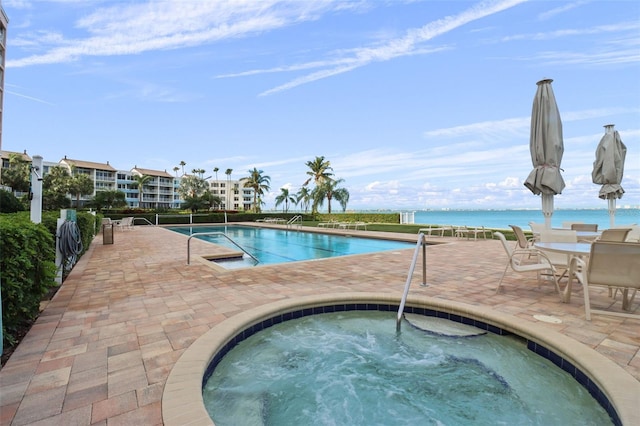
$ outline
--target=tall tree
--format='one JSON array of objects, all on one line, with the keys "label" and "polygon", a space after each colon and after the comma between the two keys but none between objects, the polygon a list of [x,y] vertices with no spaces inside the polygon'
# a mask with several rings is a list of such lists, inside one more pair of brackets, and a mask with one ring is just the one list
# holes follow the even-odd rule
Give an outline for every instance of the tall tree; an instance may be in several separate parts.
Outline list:
[{"label": "tall tree", "polygon": [[17,192],[28,192],[30,189],[30,177],[31,173],[30,164],[21,154],[11,153],[9,156],[9,168],[3,168],[0,172],[0,180],[2,184],[11,188],[14,194]]},{"label": "tall tree", "polygon": [[219,168],[217,167],[216,166],[213,170],[213,171],[215,175],[215,179],[217,182],[218,178],[218,174]]},{"label": "tall tree", "polygon": [[187,175],[182,178],[178,190],[177,190],[182,199],[185,200],[188,198],[202,197],[209,189],[207,182],[203,179],[197,176],[191,175]]},{"label": "tall tree", "polygon": [[138,204],[139,208],[143,208],[143,200],[144,186],[154,179],[154,177],[150,175],[133,175],[132,177],[134,182],[133,185],[134,187],[138,188]]},{"label": "tall tree", "polygon": [[312,200],[312,197],[311,192],[307,186],[302,186],[296,194],[296,204],[301,204],[303,211],[306,213]]},{"label": "tall tree", "polygon": [[97,211],[101,211],[105,208],[110,209],[112,208],[123,207],[127,205],[126,199],[126,195],[124,192],[116,190],[110,190],[106,191],[98,191],[91,202],[92,206],[96,208]]},{"label": "tall tree", "polygon": [[67,168],[60,166],[53,166],[43,178],[43,210],[56,210],[70,207],[70,199],[66,196],[70,191],[71,176]]},{"label": "tall tree", "polygon": [[178,177],[178,173],[177,172],[181,169],[177,166],[176,165],[173,169],[174,173],[175,171],[176,177]]},{"label": "tall tree", "polygon": [[331,200],[333,199],[337,200],[345,211],[349,198],[349,193],[347,189],[338,187],[338,185],[345,181],[342,179],[335,180],[331,179],[332,180],[326,180],[321,184],[314,188],[313,193],[314,210],[317,211],[318,207],[322,206],[325,198],[328,203],[328,213],[331,214]]},{"label": "tall tree", "polygon": [[[308,161],[304,164],[310,169],[305,173],[309,176],[302,186],[307,186],[312,180],[316,188],[310,193],[317,196],[318,192],[318,188],[328,181],[331,180],[333,175],[330,161],[326,160],[324,156],[318,156],[312,161]],[[318,200],[314,195],[313,199],[312,210],[312,214],[317,213],[317,208],[324,201]]]},{"label": "tall tree", "polygon": [[245,181],[243,186],[248,187],[253,189],[253,208],[255,213],[259,213],[261,211],[260,206],[258,202],[258,198],[262,196],[264,192],[269,190],[270,178],[271,177],[263,175],[263,171],[258,169],[254,167],[254,169],[249,171],[249,177]]},{"label": "tall tree", "polygon": [[283,210],[285,214],[286,212],[287,214],[289,207],[289,203],[296,203],[296,198],[292,195],[290,195],[289,190],[288,188],[283,187],[281,188],[281,192],[277,197],[276,195],[275,201],[276,201],[275,205],[276,209],[280,204],[284,204]]},{"label": "tall tree", "polygon": [[318,156],[312,161],[308,161],[304,164],[310,169],[306,173],[310,177],[304,182],[303,186],[307,186],[312,180],[316,186],[320,184],[324,181],[331,178],[333,175],[332,170],[333,170],[330,164],[330,161],[326,160],[324,156]]},{"label": "tall tree", "polygon": [[76,208],[80,208],[80,200],[81,196],[85,195],[89,195],[93,194],[94,190],[94,182],[92,178],[87,174],[83,173],[75,173],[71,178],[69,187],[70,193],[74,194],[76,198]]},{"label": "tall tree", "polygon": [[179,164],[182,168],[182,175],[184,175],[184,167],[186,164],[186,162],[182,160],[182,162],[181,160]]}]

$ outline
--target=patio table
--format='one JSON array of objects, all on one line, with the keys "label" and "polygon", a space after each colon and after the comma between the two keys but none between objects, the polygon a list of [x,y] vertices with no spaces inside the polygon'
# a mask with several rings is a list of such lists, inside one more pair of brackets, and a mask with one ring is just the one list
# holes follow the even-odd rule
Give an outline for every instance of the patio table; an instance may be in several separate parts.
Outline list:
[{"label": "patio table", "polygon": [[563,301],[566,303],[570,303],[572,279],[571,279],[573,272],[571,260],[572,257],[580,257],[588,259],[591,249],[591,243],[579,243],[557,242],[536,242],[533,246],[541,250],[566,254],[569,258],[568,264],[571,265],[569,272],[569,280],[563,291]]}]

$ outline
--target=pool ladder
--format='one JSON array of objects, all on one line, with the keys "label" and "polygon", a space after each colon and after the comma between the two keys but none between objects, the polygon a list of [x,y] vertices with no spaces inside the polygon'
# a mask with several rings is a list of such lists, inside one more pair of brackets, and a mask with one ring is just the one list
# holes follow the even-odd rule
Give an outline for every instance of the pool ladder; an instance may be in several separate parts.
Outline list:
[{"label": "pool ladder", "polygon": [[200,233],[195,233],[191,234],[188,238],[187,245],[187,265],[190,265],[190,242],[193,237],[208,235],[222,236],[224,237],[235,246],[252,258],[256,263],[260,263],[258,259],[248,251],[223,232],[202,232]]},{"label": "pool ladder", "polygon": [[299,230],[302,225],[302,215],[294,215],[287,223],[287,228],[290,228],[294,226],[295,224]]},{"label": "pool ladder", "polygon": [[417,261],[420,252],[420,248],[422,248],[422,260],[423,258],[422,266],[423,278],[421,286],[427,287],[426,278],[426,247],[427,245],[424,233],[419,233],[411,265],[408,274],[404,289],[404,291],[398,311],[397,315],[396,330],[400,332],[402,318],[406,301]]}]

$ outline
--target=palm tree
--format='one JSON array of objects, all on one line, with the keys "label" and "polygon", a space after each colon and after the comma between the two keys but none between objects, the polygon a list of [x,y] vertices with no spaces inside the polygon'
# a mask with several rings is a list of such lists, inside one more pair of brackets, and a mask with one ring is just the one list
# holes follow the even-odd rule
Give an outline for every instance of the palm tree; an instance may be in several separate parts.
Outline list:
[{"label": "palm tree", "polygon": [[[331,171],[333,170],[330,165],[330,161],[325,160],[324,156],[318,156],[312,161],[308,161],[305,163],[310,170],[305,173],[310,177],[304,182],[303,186],[306,186],[313,180],[315,188],[311,194],[317,194],[317,189],[326,182],[332,179],[333,174]],[[318,205],[322,205],[323,201],[317,200],[314,196],[314,201],[312,205],[312,214],[316,214]]]},{"label": "palm tree", "polygon": [[345,181],[342,179],[335,180],[327,180],[313,189],[313,208],[316,212],[318,207],[323,205],[324,199],[326,198],[328,202],[328,213],[331,214],[331,200],[334,199],[340,203],[344,211],[346,208],[349,198],[349,193],[347,189],[343,188],[338,188],[337,185]]},{"label": "palm tree", "polygon": [[230,197],[231,187],[230,189],[231,175],[233,170],[231,168],[227,168],[229,169],[226,169],[225,173],[227,177],[227,182],[225,207],[226,210],[231,210],[229,209],[230,203]]},{"label": "palm tree", "polygon": [[219,169],[220,168],[216,167],[213,169],[213,173],[214,171],[216,182],[218,179],[218,173]]},{"label": "palm tree", "polygon": [[184,167],[186,164],[186,162],[184,161],[180,161],[179,165],[182,167],[182,175],[184,175]]},{"label": "palm tree", "polygon": [[176,174],[176,178],[178,176],[177,172],[179,172],[177,171],[181,169],[177,166],[176,165],[173,169],[173,170]]},{"label": "palm tree", "polygon": [[88,195],[93,194],[94,188],[94,182],[92,178],[87,174],[83,173],[76,173],[71,179],[69,189],[71,193],[76,195],[76,208],[80,208],[80,199],[82,195]]},{"label": "palm tree", "polygon": [[276,205],[276,209],[280,204],[284,203],[283,213],[287,213],[288,211],[290,201],[291,203],[295,203],[296,202],[296,198],[292,195],[289,194],[289,189],[285,187],[281,188],[281,193],[275,198],[276,202],[275,207]]},{"label": "palm tree", "polygon": [[142,209],[143,188],[147,183],[153,179],[153,177],[149,175],[135,175],[131,177],[135,180],[133,186],[138,188],[138,202],[139,202],[138,206]]},{"label": "palm tree", "polygon": [[304,186],[299,189],[299,190],[296,194],[296,204],[297,204],[301,203],[304,213],[306,213],[310,204],[312,199],[311,192],[308,187]]},{"label": "palm tree", "polygon": [[264,192],[269,190],[270,178],[269,176],[264,176],[263,171],[258,169],[254,167],[254,169],[249,171],[249,176],[244,183],[243,187],[248,187],[254,189],[253,198],[253,204],[254,212],[257,213],[260,211],[260,206],[258,202],[258,197],[262,198],[261,197],[264,193]]},{"label": "palm tree", "polygon": [[307,186],[312,179],[316,186],[326,180],[332,178],[330,177],[334,174],[329,170],[333,170],[330,164],[330,161],[325,161],[324,156],[318,156],[312,161],[308,161],[304,164],[311,169],[305,173],[310,176],[309,177],[302,186]]}]

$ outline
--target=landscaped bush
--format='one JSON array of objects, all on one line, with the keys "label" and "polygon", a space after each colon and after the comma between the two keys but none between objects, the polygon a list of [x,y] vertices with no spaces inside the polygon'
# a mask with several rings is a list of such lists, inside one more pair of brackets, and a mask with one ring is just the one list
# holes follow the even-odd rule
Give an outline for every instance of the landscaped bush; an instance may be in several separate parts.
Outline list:
[{"label": "landscaped bush", "polygon": [[316,214],[316,220],[323,222],[335,221],[344,222],[356,222],[379,223],[386,223],[395,224],[399,223],[399,213],[333,213],[331,214]]},{"label": "landscaped bush", "polygon": [[28,215],[18,213],[0,215],[0,267],[1,274],[0,281],[2,301],[2,314],[3,336],[6,345],[11,346],[17,338],[20,331],[31,323],[38,315],[40,302],[45,294],[55,285],[55,239],[43,224],[35,224],[30,221]]},{"label": "landscaped bush", "polygon": [[14,196],[11,192],[4,190],[0,190],[0,213],[13,213],[24,210],[23,206],[19,199]]}]

